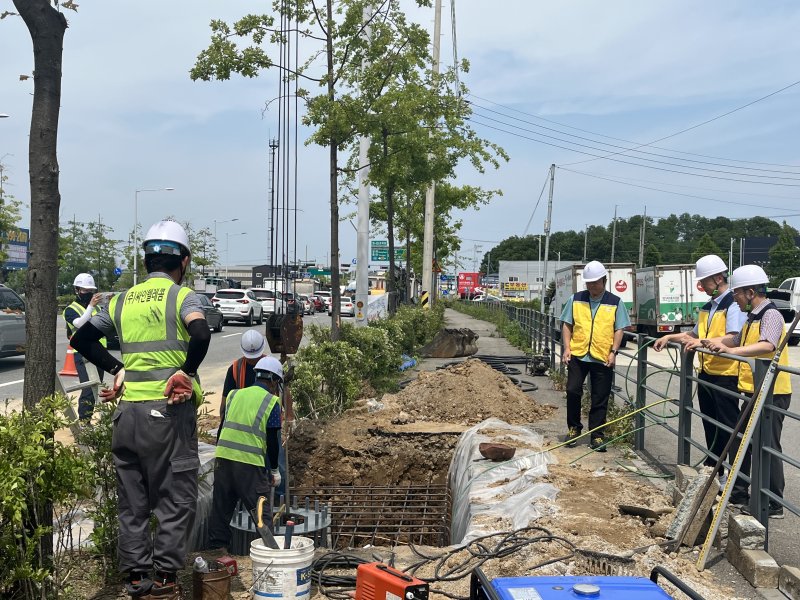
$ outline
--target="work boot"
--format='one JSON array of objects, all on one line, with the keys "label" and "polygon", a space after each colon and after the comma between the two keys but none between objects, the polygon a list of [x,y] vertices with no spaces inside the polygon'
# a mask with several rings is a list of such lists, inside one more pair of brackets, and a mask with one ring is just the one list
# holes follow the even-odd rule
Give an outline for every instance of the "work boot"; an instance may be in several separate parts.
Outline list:
[{"label": "work boot", "polygon": [[590,448],[597,452],[607,452],[606,444],[605,440],[601,437],[595,437],[591,439]]},{"label": "work boot", "polygon": [[150,590],[154,584],[153,580],[149,578],[149,574],[142,572],[131,572],[128,576],[127,580],[125,584],[126,592],[134,599],[142,599],[148,596]]},{"label": "work boot", "polygon": [[577,446],[577,439],[581,436],[580,430],[574,427],[570,427],[566,439],[566,447],[571,448]]},{"label": "work boot", "polygon": [[170,583],[162,585],[156,582],[151,589],[150,594],[146,596],[146,600],[183,600],[182,587],[177,583]]}]

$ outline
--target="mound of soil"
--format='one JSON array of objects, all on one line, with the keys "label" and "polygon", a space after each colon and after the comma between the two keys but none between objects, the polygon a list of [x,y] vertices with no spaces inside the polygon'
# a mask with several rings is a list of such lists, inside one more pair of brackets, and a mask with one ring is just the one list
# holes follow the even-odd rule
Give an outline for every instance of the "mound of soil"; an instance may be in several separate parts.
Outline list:
[{"label": "mound of soil", "polygon": [[541,420],[552,412],[552,407],[537,404],[506,377],[480,361],[470,360],[438,371],[421,373],[417,379],[397,394],[388,394],[381,398],[382,409],[372,412],[365,401],[338,417],[325,423],[302,421],[290,439],[289,458],[294,487],[309,487],[337,485],[373,485],[444,484],[455,444],[464,429],[489,417],[496,417],[510,423],[529,423]]}]

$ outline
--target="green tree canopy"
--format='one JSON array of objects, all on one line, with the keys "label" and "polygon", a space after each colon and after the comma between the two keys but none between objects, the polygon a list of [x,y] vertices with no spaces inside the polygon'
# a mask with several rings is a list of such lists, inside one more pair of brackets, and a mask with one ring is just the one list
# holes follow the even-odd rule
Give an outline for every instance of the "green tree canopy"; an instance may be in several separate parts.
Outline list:
[{"label": "green tree canopy", "polygon": [[777,287],[784,279],[800,276],[800,248],[798,248],[796,240],[797,231],[792,228],[784,221],[776,245],[771,248],[769,252],[770,261],[766,270],[770,277],[770,284]]}]

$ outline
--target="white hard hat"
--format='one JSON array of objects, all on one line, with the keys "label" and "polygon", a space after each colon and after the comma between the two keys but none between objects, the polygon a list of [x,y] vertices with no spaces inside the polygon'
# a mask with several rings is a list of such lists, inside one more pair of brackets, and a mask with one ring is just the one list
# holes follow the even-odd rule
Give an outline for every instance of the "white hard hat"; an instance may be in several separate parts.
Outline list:
[{"label": "white hard hat", "polygon": [[148,230],[143,242],[143,247],[146,254],[162,254],[181,255],[181,248],[190,255],[190,244],[188,236],[183,227],[177,222],[170,220],[164,220],[153,224]]},{"label": "white hard hat", "polygon": [[241,346],[242,352],[245,358],[253,359],[258,358],[263,356],[266,344],[266,341],[264,337],[260,332],[251,329],[244,333],[241,339]]},{"label": "white hard hat", "polygon": [[75,278],[73,284],[74,287],[88,289],[97,289],[94,279],[92,275],[88,273],[79,273]]},{"label": "white hard hat", "polygon": [[734,289],[763,286],[769,283],[769,279],[763,268],[756,265],[744,265],[734,270],[730,279],[730,287]]},{"label": "white hard hat", "polygon": [[714,275],[721,274],[727,272],[727,267],[724,261],[718,256],[713,254],[704,256],[697,260],[696,265],[696,269],[695,280],[701,280]]},{"label": "white hard hat", "polygon": [[597,281],[608,275],[608,273],[604,265],[598,261],[591,261],[584,267],[582,275],[584,282],[592,282]]},{"label": "white hard hat", "polygon": [[260,373],[271,373],[279,377],[283,381],[283,369],[281,363],[275,357],[270,356],[260,359],[254,368],[256,373],[256,377],[260,377]]}]

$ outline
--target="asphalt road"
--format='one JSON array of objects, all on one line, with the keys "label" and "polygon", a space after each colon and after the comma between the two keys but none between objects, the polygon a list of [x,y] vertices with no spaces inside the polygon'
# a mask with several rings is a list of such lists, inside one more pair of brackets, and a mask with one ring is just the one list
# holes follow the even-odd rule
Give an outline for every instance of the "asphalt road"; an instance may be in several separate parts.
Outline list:
[{"label": "asphalt road", "polygon": [[[241,335],[249,329],[242,323],[233,321],[226,323],[222,332],[212,334],[208,353],[200,369],[199,373],[204,390],[211,393],[210,400],[220,393],[226,371],[231,362],[241,355],[240,344]],[[15,408],[22,404],[24,369],[25,361],[24,357],[0,358],[0,400],[5,400],[10,408]],[[56,345],[57,369],[61,370],[67,347],[64,320],[60,315],[57,319],[57,336]],[[329,325],[330,319],[325,312],[304,316],[304,327],[312,323],[320,325]],[[264,325],[257,325],[252,328],[264,333]],[[75,378],[64,378],[65,383]],[[305,336],[302,343],[306,343]]]}]

